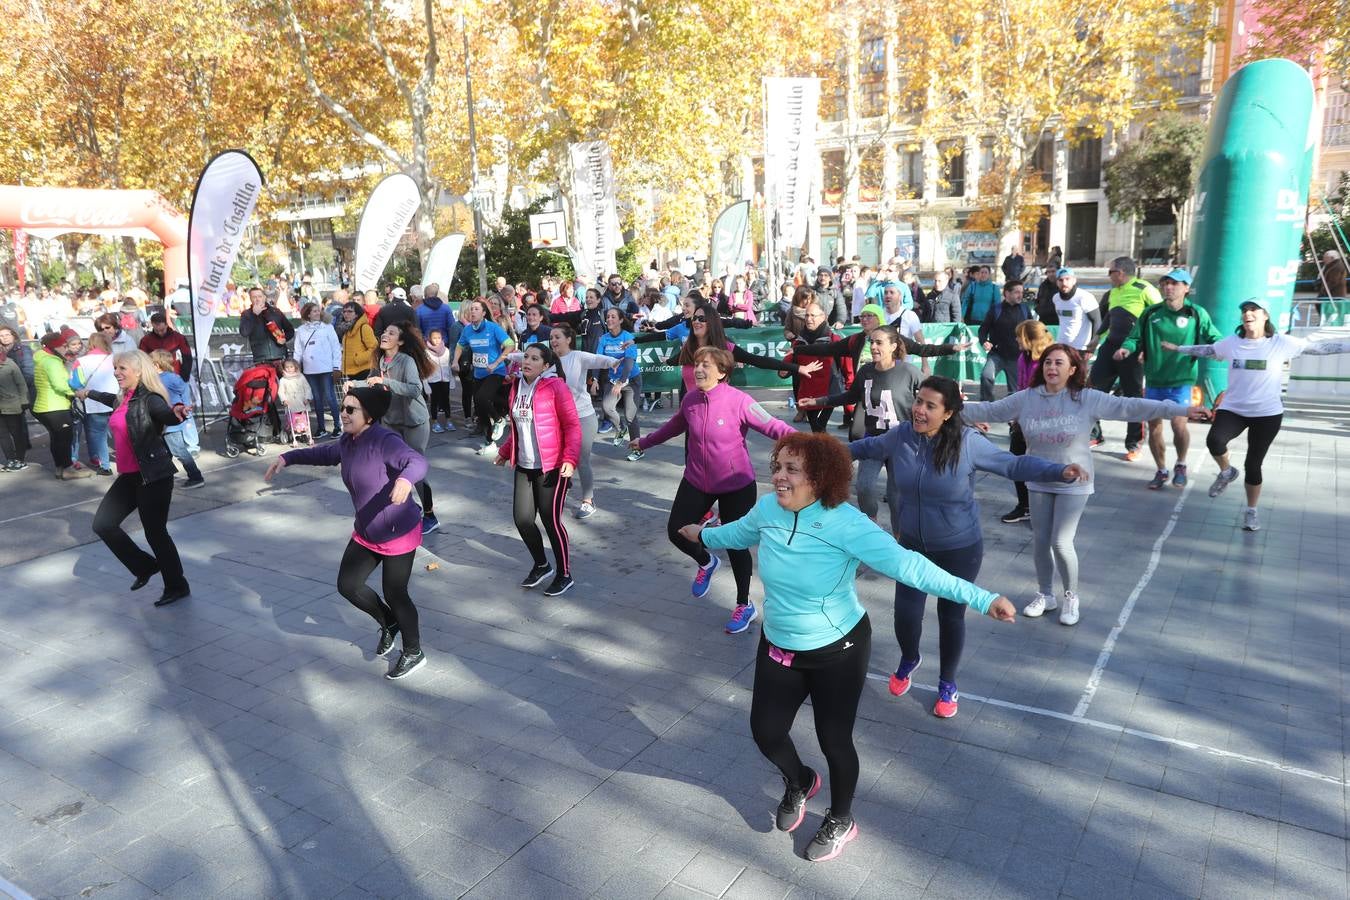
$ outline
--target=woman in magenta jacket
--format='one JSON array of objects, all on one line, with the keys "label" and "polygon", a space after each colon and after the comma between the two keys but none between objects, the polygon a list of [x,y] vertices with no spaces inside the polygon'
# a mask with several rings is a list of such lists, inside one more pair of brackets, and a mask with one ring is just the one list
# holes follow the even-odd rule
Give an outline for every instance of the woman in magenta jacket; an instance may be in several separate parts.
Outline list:
[{"label": "woman in magenta jacket", "polygon": [[[668,521],[668,537],[675,546],[699,564],[690,590],[695,597],[705,597],[720,560],[697,541],[691,541],[679,533],[683,525],[698,524],[716,503],[723,523],[734,521],[749,512],[757,500],[754,468],[744,439],[750,427],[774,440],[795,430],[766,412],[751,396],[725,383],[735,366],[734,354],[720,347],[704,346],[694,351],[693,370],[695,388],[685,395],[676,413],[660,429],[630,444],[631,448],[643,451],[688,431],[685,474],[677,490]],[[736,607],[724,630],[729,634],[742,634],[759,615],[748,597],[752,564],[749,549],[727,550],[737,586]]]},{"label": "woman in magenta jacket", "polygon": [[[520,585],[532,589],[553,575],[545,594],[554,597],[568,591],[574,582],[570,575],[568,537],[563,521],[567,491],[580,454],[581,430],[574,399],[564,379],[559,376],[558,358],[546,344],[529,344],[521,362],[521,377],[513,381],[509,395],[508,415],[511,425],[495,461],[498,466],[510,462],[515,468],[513,512],[515,524],[533,559],[533,567]],[[554,554],[556,569],[548,564],[536,519],[542,520]]]}]

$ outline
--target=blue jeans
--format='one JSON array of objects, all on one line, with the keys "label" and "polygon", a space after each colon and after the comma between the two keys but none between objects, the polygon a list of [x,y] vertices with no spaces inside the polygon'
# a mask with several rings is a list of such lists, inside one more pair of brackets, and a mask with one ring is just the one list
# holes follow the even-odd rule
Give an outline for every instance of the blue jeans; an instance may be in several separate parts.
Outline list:
[{"label": "blue jeans", "polygon": [[165,442],[172,455],[181,463],[187,476],[194,481],[201,480],[203,476],[189,451],[184,430],[165,431],[164,436]]},{"label": "blue jeans", "polygon": [[980,400],[986,402],[995,400],[993,389],[999,373],[1003,374],[1009,393],[1017,391],[1016,381],[1017,377],[1017,360],[1004,358],[994,351],[990,351],[988,355],[980,377]]},{"label": "blue jeans", "polygon": [[72,445],[72,461],[78,459],[80,452],[80,443],[82,438],[86,448],[89,461],[94,466],[107,466],[109,462],[108,446],[110,413],[84,413],[82,434],[74,433]]},{"label": "blue jeans", "polygon": [[339,429],[339,404],[336,396],[333,375],[330,371],[316,374],[305,374],[305,378],[308,383],[313,397],[316,425],[318,432],[324,432],[324,416],[326,407],[331,411],[332,426],[334,430]]}]

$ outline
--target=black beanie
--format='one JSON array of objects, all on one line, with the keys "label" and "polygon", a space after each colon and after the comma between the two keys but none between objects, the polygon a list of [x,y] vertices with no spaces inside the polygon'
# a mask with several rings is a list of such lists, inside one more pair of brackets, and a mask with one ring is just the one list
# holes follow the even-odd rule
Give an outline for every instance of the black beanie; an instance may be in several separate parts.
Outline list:
[{"label": "black beanie", "polygon": [[367,417],[373,421],[379,421],[387,412],[391,403],[391,391],[379,385],[349,388],[347,394],[356,398],[364,410]]}]

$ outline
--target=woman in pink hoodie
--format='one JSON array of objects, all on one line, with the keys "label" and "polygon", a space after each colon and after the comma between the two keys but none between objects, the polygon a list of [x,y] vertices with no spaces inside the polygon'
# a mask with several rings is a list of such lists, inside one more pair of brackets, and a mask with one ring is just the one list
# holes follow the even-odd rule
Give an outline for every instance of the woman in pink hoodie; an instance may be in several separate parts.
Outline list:
[{"label": "woman in pink hoodie", "polygon": [[[685,473],[675,496],[668,521],[668,537],[674,545],[699,564],[690,591],[699,599],[707,594],[720,559],[699,543],[680,535],[682,526],[699,523],[716,503],[723,523],[734,521],[749,512],[757,500],[755,472],[744,437],[750,427],[774,440],[795,430],[769,414],[749,395],[725,383],[735,366],[733,354],[722,347],[704,346],[694,352],[693,378],[696,389],[686,393],[676,413],[658,430],[629,444],[633,449],[643,451],[688,431]],[[730,549],[728,554],[735,578],[737,593],[736,607],[724,630],[729,634],[742,634],[759,615],[748,597],[752,564],[749,550]]]},{"label": "woman in pink hoodie", "polygon": [[[508,409],[510,425],[495,461],[498,466],[510,462],[515,468],[513,512],[515,524],[533,559],[533,567],[520,585],[530,589],[555,576],[544,594],[554,597],[568,591],[574,582],[570,575],[568,537],[563,521],[567,490],[580,456],[581,430],[574,399],[563,378],[558,377],[558,358],[546,344],[537,343],[527,346],[521,362],[521,377],[511,383]],[[557,570],[548,564],[536,519],[541,519],[553,550]]]}]

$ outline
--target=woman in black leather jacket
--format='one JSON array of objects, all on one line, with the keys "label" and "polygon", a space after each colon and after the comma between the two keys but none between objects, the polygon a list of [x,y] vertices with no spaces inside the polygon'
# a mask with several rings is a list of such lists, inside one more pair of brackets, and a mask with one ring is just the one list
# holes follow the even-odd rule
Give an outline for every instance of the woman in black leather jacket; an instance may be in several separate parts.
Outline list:
[{"label": "woman in black leather jacket", "polygon": [[[114,409],[109,425],[117,457],[117,475],[94,516],[93,531],[135,577],[130,590],[142,589],[158,571],[163,576],[164,591],[154,605],[163,606],[189,596],[190,591],[176,547],[166,527],[176,471],[173,458],[163,438],[164,427],[184,421],[189,409],[181,403],[170,407],[168,395],[149,356],[138,350],[116,354],[114,358],[114,376],[120,388],[118,395],[94,391],[78,391],[77,396],[91,398]],[[152,554],[142,550],[120,525],[133,510],[137,510]]]}]

